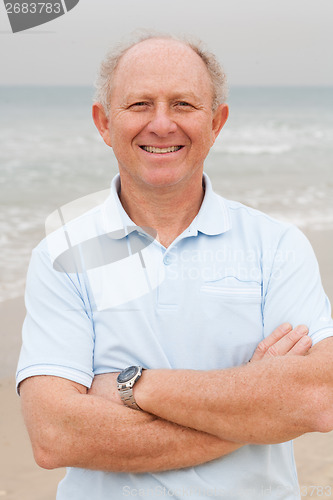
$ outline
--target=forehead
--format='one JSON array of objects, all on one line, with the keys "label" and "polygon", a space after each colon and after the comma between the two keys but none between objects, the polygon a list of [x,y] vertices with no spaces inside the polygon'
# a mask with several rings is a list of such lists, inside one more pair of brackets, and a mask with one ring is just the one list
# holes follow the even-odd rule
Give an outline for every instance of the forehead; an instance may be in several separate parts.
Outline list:
[{"label": "forehead", "polygon": [[143,41],[137,44],[128,50],[120,60],[113,79],[113,89],[121,91],[123,95],[133,91],[153,90],[168,91],[172,89],[176,92],[189,91],[211,96],[212,92],[212,84],[211,79],[205,64],[199,55],[188,46],[183,43],[174,40],[156,39]]}]

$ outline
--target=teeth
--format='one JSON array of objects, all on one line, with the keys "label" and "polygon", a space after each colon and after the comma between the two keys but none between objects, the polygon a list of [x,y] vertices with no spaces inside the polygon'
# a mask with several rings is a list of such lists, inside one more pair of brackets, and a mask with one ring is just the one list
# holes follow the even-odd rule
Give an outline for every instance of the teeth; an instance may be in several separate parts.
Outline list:
[{"label": "teeth", "polygon": [[182,146],[174,146],[166,148],[160,148],[149,146],[140,146],[146,151],[152,153],[159,153],[161,154],[165,153],[169,153],[177,151],[182,148],[180,147]]}]

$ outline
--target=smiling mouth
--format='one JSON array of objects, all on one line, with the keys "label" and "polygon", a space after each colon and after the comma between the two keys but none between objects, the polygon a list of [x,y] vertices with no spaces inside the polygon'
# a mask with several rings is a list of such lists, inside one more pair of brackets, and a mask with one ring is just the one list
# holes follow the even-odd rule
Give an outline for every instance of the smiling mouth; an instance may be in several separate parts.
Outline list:
[{"label": "smiling mouth", "polygon": [[140,148],[149,153],[154,153],[161,154],[172,153],[180,150],[184,146],[173,146],[164,148],[160,148],[151,146],[140,146]]}]

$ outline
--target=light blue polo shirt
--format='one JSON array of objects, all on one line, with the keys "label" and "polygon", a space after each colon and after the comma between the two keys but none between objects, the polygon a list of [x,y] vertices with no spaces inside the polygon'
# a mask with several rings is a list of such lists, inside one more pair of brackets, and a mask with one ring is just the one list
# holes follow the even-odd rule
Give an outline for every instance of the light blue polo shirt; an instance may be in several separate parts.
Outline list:
[{"label": "light blue polo shirt", "polygon": [[[33,252],[27,280],[26,299],[27,314],[23,329],[23,344],[17,372],[17,383],[32,375],[51,375],[64,377],[90,387],[94,374],[119,371],[130,365],[140,364],[147,368],[194,369],[201,370],[222,369],[240,365],[249,360],[259,342],[283,322],[308,325],[313,343],[333,335],[330,304],[322,288],[317,262],[310,244],[302,233],[292,225],[282,223],[258,211],[233,201],[225,200],[213,192],[209,178],[204,173],[205,195],[199,213],[186,230],[166,249],[156,239],[153,230],[136,227],[122,208],[118,195],[120,184],[119,174],[113,179],[110,194],[105,202],[49,234]],[[191,499],[213,498],[255,500],[259,498],[294,500],[300,498],[291,442],[271,445],[248,445],[224,457],[196,467],[153,474],[110,473],[70,468],[58,489],[57,500],[117,500],[128,497]]]}]

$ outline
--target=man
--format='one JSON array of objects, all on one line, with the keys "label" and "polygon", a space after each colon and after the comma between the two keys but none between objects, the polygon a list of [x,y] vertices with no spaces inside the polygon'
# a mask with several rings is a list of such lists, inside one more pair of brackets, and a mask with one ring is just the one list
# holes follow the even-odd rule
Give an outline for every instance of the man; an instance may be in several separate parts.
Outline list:
[{"label": "man", "polygon": [[[204,160],[229,115],[219,91],[223,77],[213,57],[186,43],[167,37],[152,37],[131,46],[116,58],[107,59],[101,71],[99,101],[93,105],[94,122],[107,145],[113,148],[120,172],[113,181],[110,196],[104,204],[66,225],[65,234],[57,232],[34,251],[28,278],[26,319],[23,345],[17,377],[26,422],[37,462],[44,468],[70,467],[58,490],[58,500],[117,499],[125,496],[248,499],[299,499],[291,439],[309,431],[327,432],[333,428],[332,385],[333,328],[329,304],[321,286],[318,269],[311,247],[298,230],[240,204],[225,200],[214,194],[208,177],[203,174]],[[70,259],[64,258],[69,241],[73,248]]]}]

